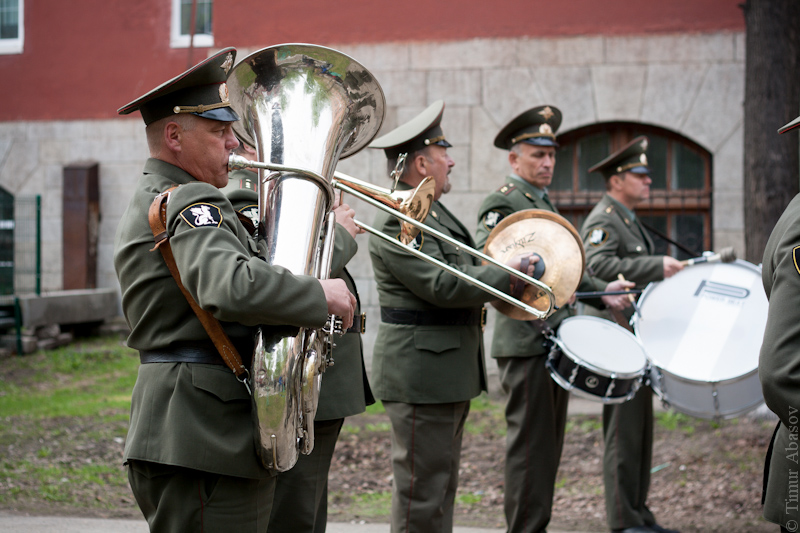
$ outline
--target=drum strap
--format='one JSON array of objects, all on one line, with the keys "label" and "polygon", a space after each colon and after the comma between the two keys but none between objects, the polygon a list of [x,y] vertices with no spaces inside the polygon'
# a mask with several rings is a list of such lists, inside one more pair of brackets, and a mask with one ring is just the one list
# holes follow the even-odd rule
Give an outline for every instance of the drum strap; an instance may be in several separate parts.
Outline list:
[{"label": "drum strap", "polygon": [[761,503],[763,507],[766,499],[767,488],[768,484],[769,472],[771,462],[771,458],[776,437],[781,424],[779,420],[776,426],[769,444],[765,460],[763,477],[762,492]]},{"label": "drum strap", "polygon": [[226,365],[233,371],[239,381],[243,382],[248,389],[247,378],[249,374],[238,352],[219,322],[211,313],[201,308],[182,283],[180,275],[169,242],[169,235],[166,226],[166,208],[169,194],[177,187],[173,187],[156,196],[149,209],[148,216],[149,223],[154,237],[155,245],[150,251],[159,249],[169,270],[182,293],[200,321]]}]

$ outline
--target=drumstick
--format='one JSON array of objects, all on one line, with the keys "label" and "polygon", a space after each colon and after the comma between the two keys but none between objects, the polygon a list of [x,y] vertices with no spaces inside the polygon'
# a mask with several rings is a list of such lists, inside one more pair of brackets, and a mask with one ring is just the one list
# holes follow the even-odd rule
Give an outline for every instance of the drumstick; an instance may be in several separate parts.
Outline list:
[{"label": "drumstick", "polygon": [[731,247],[721,249],[720,252],[700,257],[680,261],[682,266],[690,266],[701,263],[716,262],[729,263],[734,261],[737,259],[735,249]]},{"label": "drumstick", "polygon": [[[628,298],[632,305],[638,317],[641,319],[642,317],[641,313],[636,303],[635,298],[632,294],[628,294]],[[618,273],[618,277],[617,275],[618,280],[623,281],[627,281],[623,275],[622,273]]]}]

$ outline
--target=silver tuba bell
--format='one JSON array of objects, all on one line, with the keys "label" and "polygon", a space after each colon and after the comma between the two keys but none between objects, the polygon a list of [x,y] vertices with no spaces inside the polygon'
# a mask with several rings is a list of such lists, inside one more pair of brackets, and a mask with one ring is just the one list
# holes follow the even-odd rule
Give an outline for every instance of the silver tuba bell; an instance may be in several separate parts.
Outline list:
[{"label": "silver tuba bell", "polygon": [[[260,162],[258,185],[259,218],[257,236],[259,255],[270,264],[284,267],[296,275],[313,275],[323,280],[328,276],[333,240],[333,174],[338,160],[358,152],[368,144],[381,128],[385,110],[385,98],[379,83],[365,67],[343,53],[325,47],[306,44],[283,44],[262,49],[244,58],[232,71],[228,79],[231,104],[242,118],[241,127],[252,140]],[[250,381],[253,397],[256,446],[263,464],[271,470],[286,471],[296,463],[300,453],[311,453],[314,441],[313,422],[318,400],[321,375],[326,366],[333,332],[341,328],[341,321],[331,317],[324,330],[258,328]],[[236,156],[231,156],[230,168],[252,167]]]}]

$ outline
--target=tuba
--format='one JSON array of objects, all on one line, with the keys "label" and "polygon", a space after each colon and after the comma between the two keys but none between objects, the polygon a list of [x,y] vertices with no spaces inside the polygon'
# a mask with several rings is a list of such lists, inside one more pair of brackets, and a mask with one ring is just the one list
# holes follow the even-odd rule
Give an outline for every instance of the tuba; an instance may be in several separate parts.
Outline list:
[{"label": "tuba", "polygon": [[[328,276],[333,245],[333,173],[339,159],[352,155],[366,146],[380,129],[385,111],[385,98],[379,83],[366,68],[343,53],[325,47],[306,44],[283,44],[260,50],[246,57],[234,67],[228,79],[231,104],[241,117],[241,127],[252,141],[262,164],[257,184],[259,212],[257,239],[259,256],[272,265],[282,266],[296,275],[312,275],[324,280]],[[313,421],[316,411],[322,374],[328,365],[333,333],[341,333],[341,319],[331,316],[323,330],[259,327],[257,333],[250,378],[254,415],[256,448],[265,467],[279,472],[289,470],[296,462],[300,453],[310,454],[314,445]],[[229,168],[247,168],[247,160],[231,155]]]}]

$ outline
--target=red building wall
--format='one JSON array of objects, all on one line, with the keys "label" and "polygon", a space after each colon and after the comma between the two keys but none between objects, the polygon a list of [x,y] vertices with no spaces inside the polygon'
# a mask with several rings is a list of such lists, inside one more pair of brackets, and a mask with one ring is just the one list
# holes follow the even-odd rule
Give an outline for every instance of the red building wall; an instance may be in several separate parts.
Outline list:
[{"label": "red building wall", "polygon": [[[540,0],[408,0],[402,3],[394,0],[214,0],[215,49],[230,46],[251,48],[284,42],[308,42],[320,44],[407,41],[447,41],[477,38],[549,37],[583,35],[640,35],[658,33],[744,31],[744,21],[736,0],[568,0],[544,2]],[[171,0],[140,0],[133,2],[83,0],[76,2],[25,0],[25,33],[23,54],[0,55],[0,121],[37,120],[77,120],[115,117],[118,108],[207,56],[208,49],[183,50],[169,47]]]}]

